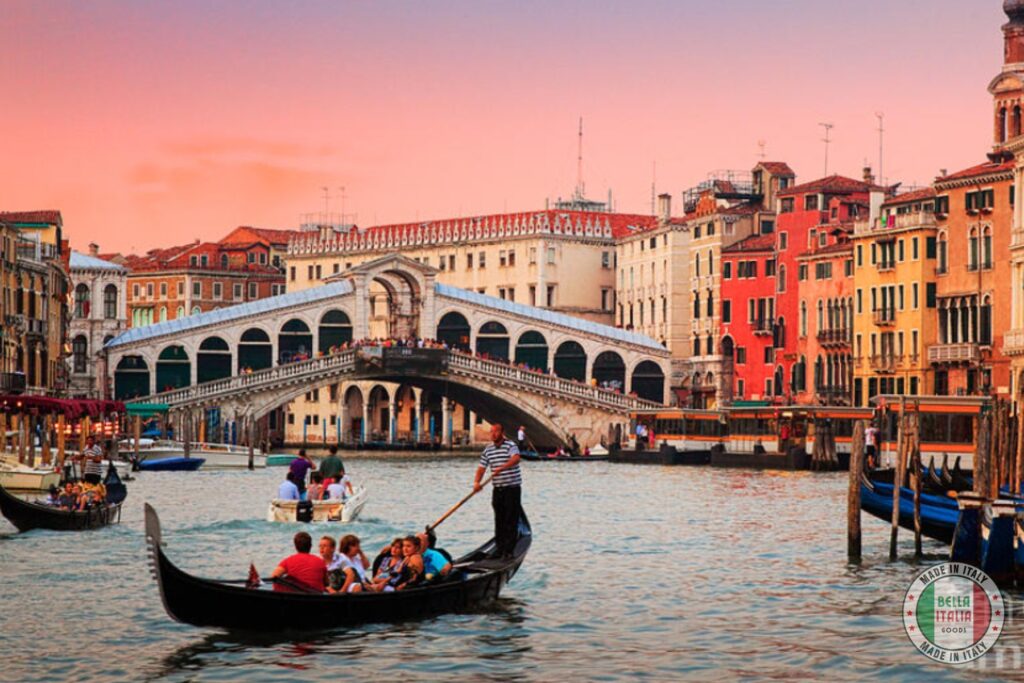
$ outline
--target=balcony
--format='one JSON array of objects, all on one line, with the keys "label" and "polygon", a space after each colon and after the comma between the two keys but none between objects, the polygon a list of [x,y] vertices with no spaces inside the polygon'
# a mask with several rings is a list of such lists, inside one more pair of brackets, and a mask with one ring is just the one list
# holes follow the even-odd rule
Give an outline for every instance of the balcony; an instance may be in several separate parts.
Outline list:
[{"label": "balcony", "polygon": [[758,319],[750,323],[751,329],[755,335],[769,335],[773,334],[773,325],[771,320],[763,319]]},{"label": "balcony", "polygon": [[821,329],[817,334],[817,339],[820,345],[828,347],[841,346],[849,346],[852,337],[850,329],[846,328]]},{"label": "balcony", "polygon": [[918,212],[889,216],[887,220],[877,219],[873,221],[859,221],[855,223],[855,235],[876,234],[883,231],[917,228],[936,228],[936,216],[932,212]]},{"label": "balcony", "polygon": [[956,344],[945,344],[933,345],[928,348],[928,361],[933,364],[954,363],[972,363],[981,361],[981,352],[978,344],[974,343],[960,343]]},{"label": "balcony", "polygon": [[1011,249],[1024,248],[1024,228],[1016,228],[1011,233]]},{"label": "balcony", "polygon": [[815,389],[819,402],[825,405],[847,405],[851,399],[851,393],[850,389],[840,386],[822,386]]},{"label": "balcony", "polygon": [[880,261],[877,265],[877,271],[880,273],[886,273],[891,272],[895,270],[895,261]]},{"label": "balcony", "polygon": [[884,355],[878,354],[870,357],[869,364],[872,370],[883,373],[890,373],[895,371],[897,366],[901,361],[903,357],[892,355]]},{"label": "balcony", "polygon": [[26,376],[22,373],[12,373],[4,372],[0,374],[0,393],[11,394],[20,394],[24,392],[26,388]]},{"label": "balcony", "polygon": [[896,313],[894,309],[877,309],[873,311],[873,321],[876,326],[891,326],[895,324]]},{"label": "balcony", "polygon": [[1003,344],[1003,353],[1008,356],[1020,355],[1024,355],[1024,329],[1014,329],[1004,333]]}]

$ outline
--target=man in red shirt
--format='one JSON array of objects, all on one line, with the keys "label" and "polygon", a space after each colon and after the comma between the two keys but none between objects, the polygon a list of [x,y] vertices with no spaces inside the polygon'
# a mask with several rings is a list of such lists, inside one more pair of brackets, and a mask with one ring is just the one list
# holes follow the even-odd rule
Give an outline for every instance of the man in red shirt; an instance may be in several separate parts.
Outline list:
[{"label": "man in red shirt", "polygon": [[[294,535],[294,545],[297,552],[284,560],[275,568],[271,575],[274,578],[287,577],[290,583],[294,583],[308,589],[312,592],[322,592],[326,590],[328,576],[326,565],[321,557],[311,554],[312,542],[311,536],[305,532],[300,532]],[[302,592],[280,583],[274,583],[274,591]]]}]

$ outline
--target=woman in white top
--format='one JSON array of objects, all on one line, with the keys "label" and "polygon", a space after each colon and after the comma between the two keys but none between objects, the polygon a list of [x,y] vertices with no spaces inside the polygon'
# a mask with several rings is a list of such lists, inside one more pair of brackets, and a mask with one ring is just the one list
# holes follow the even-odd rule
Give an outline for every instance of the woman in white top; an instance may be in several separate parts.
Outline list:
[{"label": "woman in white top", "polygon": [[360,541],[357,536],[350,534],[339,539],[338,548],[340,555],[339,567],[345,574],[345,582],[338,592],[345,593],[362,591],[365,584],[369,583],[367,571],[370,564],[362,550]]}]

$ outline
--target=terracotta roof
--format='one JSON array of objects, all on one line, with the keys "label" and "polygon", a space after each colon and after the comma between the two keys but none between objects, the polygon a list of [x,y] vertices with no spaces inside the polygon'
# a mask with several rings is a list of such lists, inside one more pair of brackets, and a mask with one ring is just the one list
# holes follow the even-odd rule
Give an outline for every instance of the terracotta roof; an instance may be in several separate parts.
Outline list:
[{"label": "terracotta roof", "polygon": [[937,177],[935,182],[945,182],[1002,172],[1014,171],[1015,161],[1008,161],[1000,163],[987,162],[944,176]]},{"label": "terracotta roof", "polygon": [[930,199],[936,197],[936,191],[932,186],[908,192],[896,196],[884,202],[882,206],[890,206]]},{"label": "terracotta roof", "polygon": [[768,171],[774,175],[782,175],[795,176],[794,172],[788,164],[784,162],[766,161],[761,161],[756,166],[761,167]]},{"label": "terracotta roof", "polygon": [[302,233],[298,230],[257,228],[250,226],[239,226],[218,242],[222,244],[233,244],[239,242],[252,243],[254,237],[273,245],[287,245],[290,239]]},{"label": "terracotta roof", "polygon": [[748,252],[775,251],[776,237],[773,233],[753,235],[722,249],[722,253],[743,252]]},{"label": "terracotta roof", "polygon": [[0,212],[0,220],[10,222],[19,223],[35,223],[62,224],[62,218],[59,210],[38,210],[34,211],[8,211]]},{"label": "terracotta roof", "polygon": [[874,191],[884,191],[883,187],[839,175],[833,175],[779,191],[777,196],[781,197],[812,193],[842,194],[863,193]]},{"label": "terracotta roof", "polygon": [[846,241],[838,242],[817,248],[814,252],[810,252],[803,254],[803,256],[812,257],[816,256],[829,255],[853,251],[853,246],[852,242]]}]

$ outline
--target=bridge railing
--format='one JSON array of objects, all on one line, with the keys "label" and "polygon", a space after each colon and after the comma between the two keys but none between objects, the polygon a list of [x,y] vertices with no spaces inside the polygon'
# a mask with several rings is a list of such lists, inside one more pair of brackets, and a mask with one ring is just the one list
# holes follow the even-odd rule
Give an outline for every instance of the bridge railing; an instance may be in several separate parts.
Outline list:
[{"label": "bridge railing", "polygon": [[[534,388],[539,391],[558,395],[570,400],[581,400],[614,410],[623,411],[660,407],[659,403],[547,374],[542,374],[497,361],[487,360],[460,352],[449,351],[448,369],[504,383]],[[303,379],[320,377],[340,369],[354,367],[356,350],[349,349],[338,353],[273,367],[157,394],[146,399],[174,406],[220,398],[252,388]]]},{"label": "bridge railing", "polygon": [[483,359],[466,354],[453,352],[449,354],[449,368],[460,368],[477,374],[536,388],[543,391],[560,394],[569,398],[582,399],[618,410],[630,410],[661,407],[659,403],[559,377],[551,374],[542,374],[504,363]]}]

